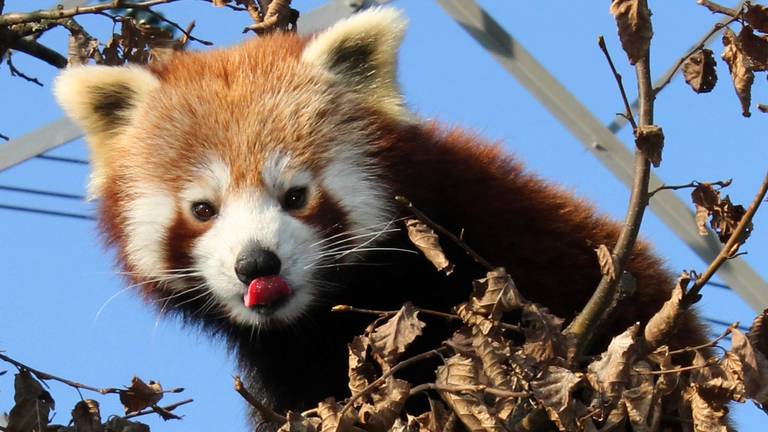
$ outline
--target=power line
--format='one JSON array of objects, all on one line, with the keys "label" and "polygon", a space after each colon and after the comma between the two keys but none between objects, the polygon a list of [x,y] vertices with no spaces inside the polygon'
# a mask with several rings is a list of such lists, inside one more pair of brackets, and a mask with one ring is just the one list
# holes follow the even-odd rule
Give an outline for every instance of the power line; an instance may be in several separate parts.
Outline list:
[{"label": "power line", "polygon": [[[703,320],[712,324],[718,325],[726,327],[730,326],[734,323],[711,318],[704,317]],[[739,325],[737,328],[741,331],[745,332],[749,331],[749,328],[743,325]]]},{"label": "power line", "polygon": [[0,185],[0,190],[14,192],[38,195],[53,197],[58,198],[69,199],[81,201],[85,201],[85,196],[76,194],[72,194],[57,192],[48,191],[44,190],[20,187],[12,186]]},{"label": "power line", "polygon": [[70,218],[85,220],[95,220],[95,217],[89,215],[57,211],[17,206],[2,204],[0,204],[0,209],[29,213],[51,216],[54,216]]},{"label": "power line", "polygon": [[40,155],[36,155],[35,158],[46,160],[75,164],[80,165],[88,165],[89,161],[82,159],[65,157],[46,155],[42,154]]}]

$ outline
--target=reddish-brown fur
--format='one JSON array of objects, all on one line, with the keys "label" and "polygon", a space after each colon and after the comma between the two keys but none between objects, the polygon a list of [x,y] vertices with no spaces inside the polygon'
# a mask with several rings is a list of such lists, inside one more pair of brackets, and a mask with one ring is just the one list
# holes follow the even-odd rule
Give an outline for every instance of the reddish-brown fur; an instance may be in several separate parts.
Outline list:
[{"label": "reddish-brown fur", "polygon": [[[612,247],[620,226],[595,213],[593,206],[532,175],[500,149],[469,133],[432,124],[416,124],[395,120],[365,103],[364,96],[339,88],[327,87],[298,59],[306,42],[293,36],[270,36],[230,49],[211,53],[179,55],[166,65],[153,67],[163,86],[150,105],[138,111],[133,128],[120,141],[116,156],[108,159],[108,179],[102,192],[101,223],[109,243],[117,247],[120,261],[128,271],[133,271],[126,257],[125,207],[130,200],[127,185],[144,181],[159,182],[176,194],[208,151],[215,151],[231,169],[231,192],[250,187],[262,188],[258,169],[271,148],[286,148],[309,170],[323,165],[327,148],[337,135],[347,133],[365,134],[377,143],[365,152],[380,168],[380,181],[391,195],[404,194],[428,215],[454,232],[464,229],[466,241],[490,262],[507,268],[523,295],[552,309],[556,314],[569,320],[582,308],[601,278],[594,249],[603,244]],[[323,276],[341,288],[328,294],[306,322],[288,330],[260,335],[257,342],[249,338],[249,331],[212,316],[190,314],[230,340],[250,378],[262,387],[255,389],[267,403],[279,410],[303,408],[329,394],[345,396],[346,341],[365,326],[362,318],[329,314],[328,306],[338,302],[379,309],[393,308],[407,300],[433,309],[447,309],[466,298],[472,279],[482,277],[483,270],[450,244],[447,253],[457,264],[457,273],[450,278],[437,273],[423,258],[389,253],[373,253],[367,260],[388,265],[329,272]],[[637,244],[626,268],[637,280],[637,293],[614,312],[612,325],[602,330],[601,344],[636,321],[646,321],[668,297],[674,281],[646,243]],[[179,211],[166,240],[170,268],[187,267],[191,242],[206,229]],[[300,218],[324,231],[348,225],[345,213],[331,197],[320,191]],[[676,347],[705,342],[704,327],[689,313],[672,343]],[[431,321],[424,341],[438,342],[447,330],[445,322]],[[283,99],[265,103],[266,96],[287,92],[298,96],[295,104],[285,105]],[[395,247],[409,247],[405,235],[394,235],[385,244]],[[191,312],[200,304],[193,302],[186,306]]]}]

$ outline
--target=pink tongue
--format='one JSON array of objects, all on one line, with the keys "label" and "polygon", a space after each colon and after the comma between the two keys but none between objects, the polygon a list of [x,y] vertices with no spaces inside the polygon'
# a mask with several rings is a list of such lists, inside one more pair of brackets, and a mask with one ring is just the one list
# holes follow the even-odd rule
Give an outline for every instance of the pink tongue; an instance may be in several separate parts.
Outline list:
[{"label": "pink tongue", "polygon": [[279,276],[264,276],[253,280],[250,284],[244,296],[244,305],[249,308],[258,305],[268,305],[281,298],[291,294],[291,290],[284,279]]}]

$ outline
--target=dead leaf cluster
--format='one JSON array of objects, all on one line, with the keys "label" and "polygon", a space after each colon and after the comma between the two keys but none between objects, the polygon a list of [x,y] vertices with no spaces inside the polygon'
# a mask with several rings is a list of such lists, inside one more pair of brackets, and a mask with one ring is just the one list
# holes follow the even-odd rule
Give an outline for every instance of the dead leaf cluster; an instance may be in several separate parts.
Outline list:
[{"label": "dead leaf cluster", "polygon": [[[721,199],[719,190],[709,183],[698,183],[691,193],[691,198],[696,208],[696,224],[701,235],[708,235],[707,224],[711,227],[723,244],[727,243],[736,228],[746,213],[744,206],[733,204],[727,195]],[[752,232],[752,222],[750,221],[738,240],[737,247],[745,242]],[[736,254],[736,250],[729,251],[730,255]]]},{"label": "dead leaf cluster", "polygon": [[54,377],[51,375],[23,367],[17,361],[11,361],[19,370],[14,379],[14,404],[7,417],[7,423],[2,430],[9,432],[149,432],[149,427],[142,423],[128,419],[155,412],[165,420],[174,419],[181,419],[181,417],[171,412],[175,408],[192,400],[187,400],[163,408],[157,405],[162,398],[165,392],[178,392],[184,389],[163,390],[159,383],[151,381],[147,384],[137,377],[133,378],[130,386],[123,389],[100,389],[100,393],[117,393],[125,409],[125,416],[111,416],[104,422],[98,401],[91,399],[81,399],[71,411],[71,421],[66,425],[49,424],[56,403],[47,388],[46,380],[58,380],[78,389],[93,390],[87,386]]},{"label": "dead leaf cluster", "polygon": [[[748,117],[752,114],[750,113],[752,87],[755,77],[755,72],[764,72],[768,69],[768,9],[761,5],[748,2],[739,10],[732,10],[719,6],[712,2],[700,2],[714,12],[729,14],[732,18],[726,26],[722,38],[723,50],[721,57],[728,66],[729,71],[735,90],[740,102],[743,116]],[[705,93],[711,91],[715,86],[717,80],[716,63],[711,50],[701,48],[686,58],[683,64],[683,72],[686,81],[696,93]],[[738,35],[727,26],[734,23],[740,24],[741,28]]]}]

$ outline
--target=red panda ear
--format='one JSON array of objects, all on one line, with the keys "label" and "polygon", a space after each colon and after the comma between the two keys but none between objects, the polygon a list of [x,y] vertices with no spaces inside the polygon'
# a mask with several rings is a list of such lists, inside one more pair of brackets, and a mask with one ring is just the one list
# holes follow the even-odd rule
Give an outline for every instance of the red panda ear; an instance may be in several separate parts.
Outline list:
[{"label": "red panda ear", "polygon": [[159,84],[157,79],[148,69],[132,66],[127,67],[86,66],[67,69],[56,78],[54,92],[59,103],[67,114],[84,130],[91,150],[92,171],[90,191],[92,197],[98,197],[106,163],[110,153],[111,143],[123,127],[130,123],[134,111]]},{"label": "red panda ear", "polygon": [[308,43],[302,55],[302,61],[318,66],[338,78],[342,84],[352,87],[364,94],[375,106],[398,117],[408,117],[396,79],[397,55],[406,27],[406,20],[398,10],[390,8],[377,8],[364,11],[338,23],[327,30],[317,35]]}]

